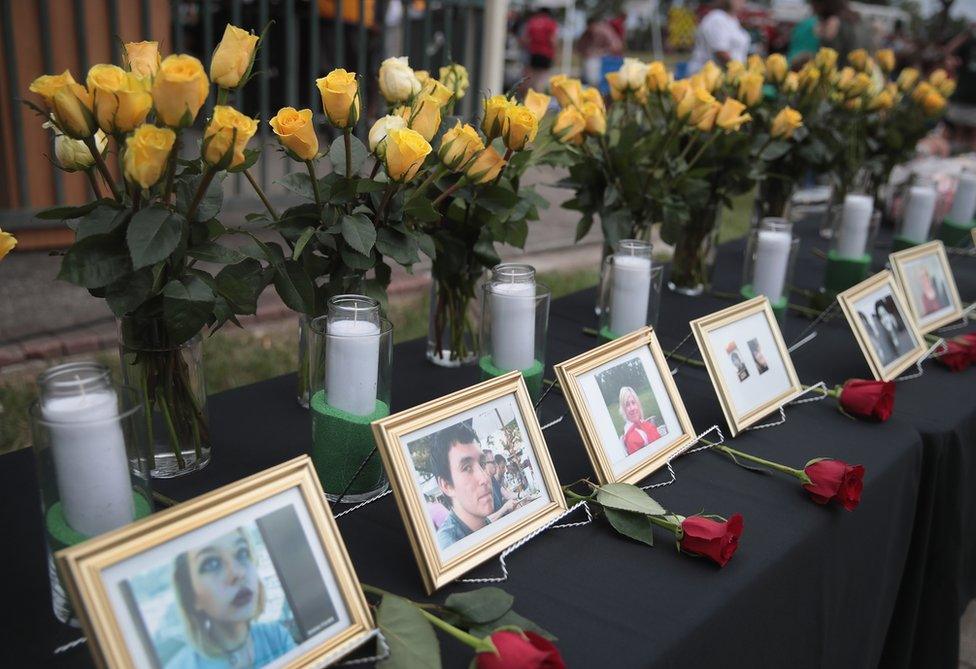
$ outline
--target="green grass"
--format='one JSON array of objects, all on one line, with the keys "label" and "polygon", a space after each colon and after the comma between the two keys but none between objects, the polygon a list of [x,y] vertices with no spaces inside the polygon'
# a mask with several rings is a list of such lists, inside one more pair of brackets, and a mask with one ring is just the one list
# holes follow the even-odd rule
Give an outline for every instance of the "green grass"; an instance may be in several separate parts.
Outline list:
[{"label": "green grass", "polygon": [[[213,393],[248,384],[294,371],[297,363],[298,328],[297,318],[290,321],[260,324],[244,330],[233,327],[224,328],[204,343],[204,368],[208,392]],[[28,408],[36,396],[35,378],[42,368],[32,368],[0,374],[0,453],[26,447],[30,445]],[[403,341],[425,336],[427,328],[429,298],[426,292],[422,296],[414,295],[391,299],[387,315],[394,324],[395,341]],[[548,286],[554,298],[597,284],[598,271],[594,268],[570,273],[540,274],[540,281]],[[118,355],[113,349],[80,357],[94,359],[110,366],[116,379],[120,380]],[[44,367],[60,363],[65,359],[52,359],[45,362]]]}]

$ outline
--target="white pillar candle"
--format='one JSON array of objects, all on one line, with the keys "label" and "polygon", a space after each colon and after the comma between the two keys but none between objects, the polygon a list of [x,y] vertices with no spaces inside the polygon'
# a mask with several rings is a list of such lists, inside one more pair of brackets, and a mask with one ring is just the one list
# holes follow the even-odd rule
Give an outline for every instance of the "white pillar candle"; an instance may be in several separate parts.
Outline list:
[{"label": "white pillar candle", "polygon": [[326,355],[326,376],[325,385],[328,404],[335,408],[357,416],[371,415],[375,410],[380,346],[380,327],[373,322],[347,319],[329,321],[327,328]]},{"label": "white pillar candle", "polygon": [[109,390],[100,390],[78,395],[49,397],[42,401],[41,412],[49,431],[57,485],[62,512],[68,525],[77,532],[90,537],[118,528],[132,521],[134,517],[133,494],[124,437],[119,419],[116,392]]},{"label": "white pillar candle", "polygon": [[500,283],[491,283],[491,323],[492,361],[495,366],[506,371],[531,369],[535,359],[535,331],[536,291],[534,282]]},{"label": "white pillar candle", "polygon": [[935,210],[937,195],[935,189],[929,186],[911,186],[906,204],[902,223],[901,236],[907,240],[920,244],[928,239],[933,215]]},{"label": "white pillar candle", "polygon": [[873,198],[865,195],[848,194],[845,198],[840,229],[838,234],[836,252],[842,259],[858,259],[865,255],[873,207]]},{"label": "white pillar candle", "polygon": [[646,325],[651,285],[652,263],[650,258],[617,253],[613,256],[611,270],[612,275],[610,315],[611,316],[610,329],[615,335],[622,336]]},{"label": "white pillar candle", "polygon": [[790,232],[783,230],[758,230],[755,262],[752,283],[752,288],[756,295],[764,295],[773,303],[779,301],[783,294],[792,241],[792,236]]},{"label": "white pillar candle", "polygon": [[950,213],[947,218],[953,222],[962,225],[969,225],[976,214],[976,173],[968,172],[962,172],[959,177]]}]

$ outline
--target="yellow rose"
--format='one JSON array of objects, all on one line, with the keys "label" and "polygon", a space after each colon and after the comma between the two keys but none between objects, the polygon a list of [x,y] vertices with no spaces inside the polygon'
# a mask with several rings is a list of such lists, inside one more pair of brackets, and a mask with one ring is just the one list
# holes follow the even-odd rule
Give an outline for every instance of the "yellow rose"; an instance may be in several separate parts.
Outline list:
[{"label": "yellow rose", "polygon": [[63,86],[54,93],[52,104],[55,118],[61,130],[70,137],[77,139],[84,139],[92,136],[98,129],[97,122],[92,111],[91,97],[85,87],[75,83],[70,83]]},{"label": "yellow rose", "polygon": [[795,93],[799,88],[799,77],[797,73],[793,72],[789,72],[784,79],[781,86],[781,90],[785,93]]},{"label": "yellow rose", "polygon": [[415,70],[414,74],[418,81],[421,85],[425,84],[430,78],[429,72],[425,70]]},{"label": "yellow rose", "polygon": [[559,142],[581,144],[584,138],[583,134],[586,127],[586,121],[584,117],[576,107],[567,107],[559,112],[554,123],[552,130],[553,134]]},{"label": "yellow rose", "polygon": [[153,83],[152,94],[156,112],[157,120],[170,127],[181,127],[191,125],[209,93],[209,82],[202,64],[196,57],[181,54],[167,56],[161,63]]},{"label": "yellow rose", "polygon": [[585,133],[596,136],[605,134],[607,126],[605,110],[600,106],[592,102],[584,102],[580,110],[585,120]]},{"label": "yellow rose", "polygon": [[858,97],[848,99],[844,102],[844,106],[847,110],[854,111],[859,111],[862,107],[862,99]]},{"label": "yellow rose", "polygon": [[[47,122],[42,127],[53,129],[54,135],[54,151],[57,164],[64,169],[70,172],[87,170],[94,165],[95,159],[90,149],[82,140],[73,139],[58,131],[53,123]],[[99,129],[94,136],[94,140],[98,154],[104,154],[108,143],[108,136]]]},{"label": "yellow rose", "polygon": [[944,97],[948,98],[952,96],[956,89],[956,81],[948,78],[944,81],[937,87],[940,94]]},{"label": "yellow rose", "polygon": [[759,74],[765,76],[765,62],[761,56],[757,54],[750,54],[747,59],[746,66],[747,71]]},{"label": "yellow rose", "polygon": [[[588,103],[593,103],[605,111],[606,108],[603,97],[599,90],[594,87],[585,87],[580,94],[580,105]],[[640,90],[646,90],[646,88],[642,86]]]},{"label": "yellow rose", "polygon": [[625,90],[633,92],[637,90],[644,85],[649,65],[636,58],[625,57],[623,63],[618,71],[620,78],[624,85]]},{"label": "yellow rose", "polygon": [[848,63],[856,70],[862,72],[866,70],[871,62],[870,56],[866,50],[861,47],[850,52],[847,57]]},{"label": "yellow rose", "polygon": [[727,132],[732,131],[737,131],[745,123],[751,120],[751,115],[742,113],[746,108],[744,104],[737,100],[729,98],[725,100],[717,114],[716,123],[719,127]]},{"label": "yellow rose", "polygon": [[865,72],[859,72],[854,78],[848,90],[848,95],[853,96],[860,96],[866,93],[871,85],[872,81],[871,76]]},{"label": "yellow rose", "polygon": [[919,73],[917,69],[913,68],[906,68],[902,70],[897,79],[897,84],[900,90],[904,93],[909,92],[915,85],[919,77]]},{"label": "yellow rose", "polygon": [[210,165],[228,169],[244,163],[244,148],[257,131],[258,121],[243,114],[232,107],[220,104],[214,108],[213,115],[204,133],[204,158]]},{"label": "yellow rose", "polygon": [[807,92],[812,91],[819,83],[821,76],[821,71],[812,63],[808,63],[799,71],[799,83],[801,88]]},{"label": "yellow rose", "polygon": [[502,133],[505,115],[508,109],[515,104],[503,95],[495,95],[485,100],[484,107],[484,114],[481,128],[489,143]]},{"label": "yellow rose", "polygon": [[430,143],[439,128],[442,120],[441,111],[441,105],[437,99],[432,96],[424,94],[414,102],[413,107],[402,107],[401,114],[406,121],[408,127],[419,132]]},{"label": "yellow rose", "polygon": [[414,130],[406,128],[392,129],[387,134],[384,164],[388,177],[394,182],[405,182],[414,178],[428,155],[433,149],[424,137]]},{"label": "yellow rose", "polygon": [[[713,98],[708,92],[701,88],[694,88],[690,86],[684,88],[683,97],[677,100],[676,115],[679,119],[688,119],[695,107],[703,103],[707,103]],[[672,94],[681,94],[682,89],[678,87],[677,91],[672,91]],[[694,124],[690,119],[689,124]]]},{"label": "yellow rose", "polygon": [[547,111],[551,100],[551,96],[538,92],[530,88],[525,95],[524,105],[530,109],[536,116],[537,120],[541,122]]},{"label": "yellow rose", "polygon": [[421,85],[414,72],[408,63],[408,57],[389,57],[381,63],[378,74],[379,88],[382,96],[390,104],[406,102],[421,90]]},{"label": "yellow rose", "polygon": [[563,74],[559,74],[550,78],[550,91],[556,98],[561,107],[566,107],[570,105],[578,105],[580,102],[580,96],[582,89],[582,82],[578,79],[572,79]]},{"label": "yellow rose", "polygon": [[228,24],[221,40],[212,56],[210,67],[210,77],[214,84],[222,88],[231,90],[240,86],[244,77],[251,68],[259,39],[259,36],[232,25]]},{"label": "yellow rose", "polygon": [[881,110],[886,110],[892,108],[894,104],[894,97],[889,90],[886,89],[879,92],[869,103],[868,109],[872,111]]},{"label": "yellow rose", "polygon": [[[610,91],[612,100],[617,101],[622,100],[625,96],[625,85],[618,72],[610,72],[605,75]],[[551,84],[549,89],[554,91],[554,88]],[[561,77],[565,75],[557,75]]]},{"label": "yellow rose", "polygon": [[837,89],[846,92],[853,83],[856,73],[854,69],[850,67],[845,67],[838,72],[835,78],[835,85]]},{"label": "yellow rose", "polygon": [[516,104],[507,109],[503,121],[502,138],[507,148],[513,151],[522,151],[527,144],[535,139],[538,129],[538,121],[534,113],[523,105]]},{"label": "yellow rose", "polygon": [[666,90],[670,81],[670,77],[664,64],[660,61],[653,61],[648,66],[646,76],[646,86],[649,92],[660,93]]},{"label": "yellow rose", "polygon": [[746,71],[745,65],[741,61],[735,60],[730,60],[726,65],[726,79],[733,84],[737,82],[739,76]]},{"label": "yellow rose", "polygon": [[474,127],[457,121],[455,127],[446,131],[442,138],[438,154],[444,165],[453,171],[464,171],[474,157],[484,150],[484,143]]},{"label": "yellow rose", "polygon": [[133,133],[126,138],[126,147],[123,157],[123,167],[126,180],[148,189],[158,182],[165,172],[176,138],[175,132],[168,128],[161,128],[151,124],[145,124],[135,129]]},{"label": "yellow rose", "polygon": [[[690,107],[690,113],[688,114],[687,123],[692,126],[697,126],[710,111],[712,104],[717,101],[708,91],[703,88],[693,88],[690,93],[686,95],[679,107],[679,112],[682,108],[687,109]],[[685,114],[682,113],[678,115],[684,118]]]},{"label": "yellow rose", "polygon": [[780,83],[785,79],[789,70],[789,65],[786,58],[782,54],[774,53],[767,57],[766,62],[766,70],[769,80],[773,83]]},{"label": "yellow rose", "polygon": [[129,132],[144,122],[154,103],[148,89],[148,81],[115,65],[100,64],[92,67],[89,71],[86,82],[92,99],[93,110],[100,128],[108,134],[120,134]]},{"label": "yellow rose", "polygon": [[351,128],[356,124],[359,118],[361,104],[358,85],[355,73],[340,68],[333,70],[324,77],[316,80],[316,84],[322,98],[324,111],[332,124],[340,129]]},{"label": "yellow rose", "polygon": [[724,76],[722,70],[711,61],[709,60],[699,71],[696,75],[701,81],[703,86],[709,93],[713,93],[722,85]]},{"label": "yellow rose", "polygon": [[693,116],[698,117],[694,127],[703,132],[710,132],[713,130],[718,113],[722,106],[720,103],[713,99],[709,104],[700,106],[702,107]]},{"label": "yellow rose", "polygon": [[834,49],[827,47],[821,47],[817,53],[814,60],[815,65],[823,72],[829,72],[835,69],[838,57],[838,53]]},{"label": "yellow rose", "polygon": [[691,85],[689,79],[684,79],[670,83],[668,89],[673,101],[676,105],[682,101],[690,89],[691,91]]},{"label": "yellow rose", "polygon": [[928,81],[931,85],[937,88],[946,80],[948,79],[948,74],[946,70],[941,68],[938,68],[932,72],[929,76]]},{"label": "yellow rose", "polygon": [[469,87],[469,76],[466,68],[462,65],[455,63],[439,68],[439,81],[452,92],[455,100],[459,100],[464,97]]},{"label": "yellow rose", "polygon": [[389,131],[396,129],[403,129],[407,127],[406,122],[402,116],[392,114],[379,118],[373,125],[368,134],[368,142],[370,151],[382,159],[384,157],[386,149],[386,141]]},{"label": "yellow rose", "polygon": [[453,99],[453,92],[438,80],[434,79],[430,79],[422,86],[422,94],[429,96],[435,100],[439,107],[444,107]]},{"label": "yellow rose", "polygon": [[763,94],[763,76],[755,72],[747,71],[740,76],[739,81],[737,97],[749,107],[755,106],[762,100]]},{"label": "yellow rose", "polygon": [[772,122],[770,133],[773,138],[779,138],[788,139],[792,137],[795,130],[802,126],[802,114],[788,106],[786,106],[775,116]]},{"label": "yellow rose", "polygon": [[124,42],[124,62],[127,69],[136,75],[145,78],[151,78],[155,76],[159,68],[161,60],[157,41]]},{"label": "yellow rose", "polygon": [[921,102],[922,107],[926,115],[931,116],[936,116],[942,113],[946,106],[947,100],[937,90],[931,89],[925,96]]},{"label": "yellow rose", "polygon": [[305,161],[312,160],[318,152],[318,141],[313,121],[313,112],[309,109],[297,110],[292,107],[286,107],[279,110],[277,114],[269,122],[280,144],[300,160]]},{"label": "yellow rose", "polygon": [[884,73],[889,73],[894,70],[896,63],[895,53],[890,49],[882,49],[875,52],[875,60]]},{"label": "yellow rose", "polygon": [[17,244],[17,240],[11,233],[0,230],[0,261],[9,254]]},{"label": "yellow rose", "polygon": [[496,179],[507,162],[503,158],[494,148],[490,146],[482,151],[468,167],[465,173],[467,177],[473,184],[478,185],[488,183]]},{"label": "yellow rose", "polygon": [[69,70],[65,70],[64,72],[58,75],[43,75],[35,79],[29,86],[30,91],[41,96],[48,109],[52,109],[54,94],[61,88],[66,85],[76,83]]}]

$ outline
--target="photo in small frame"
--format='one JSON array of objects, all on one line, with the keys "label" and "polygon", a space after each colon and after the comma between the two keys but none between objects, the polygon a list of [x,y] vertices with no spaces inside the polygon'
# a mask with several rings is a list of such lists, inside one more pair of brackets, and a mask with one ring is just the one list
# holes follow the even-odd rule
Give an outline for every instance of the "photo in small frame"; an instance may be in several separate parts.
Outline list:
[{"label": "photo in small frame", "polygon": [[372,423],[374,432],[426,589],[430,593],[498,553],[565,511],[566,504],[521,373],[513,372]]},{"label": "photo in small frame", "polygon": [[923,338],[912,319],[904,297],[891,272],[884,270],[838,295],[838,301],[875,378],[882,381],[890,381],[921,359],[926,354],[926,346]]},{"label": "photo in small frame", "polygon": [[733,436],[777,409],[800,393],[802,389],[772,310],[766,297],[760,296],[695,320],[690,325],[726,419]]},{"label": "photo in small frame", "polygon": [[555,365],[556,373],[600,483],[636,483],[657,469],[694,439],[694,430],[672,377],[653,328],[646,327]]},{"label": "photo in small frame", "polygon": [[926,334],[963,317],[963,307],[942,240],[936,240],[889,255],[889,259],[894,276],[906,299],[909,311],[920,333]]},{"label": "photo in small frame", "polygon": [[302,457],[212,492],[134,524],[57,553],[57,560],[83,624],[97,665],[110,667],[133,666],[162,669],[217,666],[267,668],[297,667],[339,658],[368,639],[374,624],[308,457]]}]

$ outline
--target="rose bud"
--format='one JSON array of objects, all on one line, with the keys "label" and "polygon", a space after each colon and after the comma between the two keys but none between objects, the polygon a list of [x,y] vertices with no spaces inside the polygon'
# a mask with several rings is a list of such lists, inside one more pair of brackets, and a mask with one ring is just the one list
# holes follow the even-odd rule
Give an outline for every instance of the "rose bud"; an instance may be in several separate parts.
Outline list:
[{"label": "rose bud", "polygon": [[150,78],[155,76],[159,68],[161,60],[157,41],[142,41],[140,42],[128,42],[124,44],[124,61],[128,70],[139,77]]},{"label": "rose bud", "polygon": [[691,516],[684,519],[681,524],[683,535],[680,540],[680,548],[686,552],[707,557],[723,567],[731,559],[738,547],[739,538],[743,530],[743,517],[739,514],[734,514],[726,521],[718,521],[702,516]]},{"label": "rose bud", "polygon": [[384,158],[384,165],[389,178],[396,182],[405,182],[414,178],[432,149],[424,137],[414,130],[408,128],[390,129],[385,140],[386,146]]},{"label": "rose bud", "polygon": [[257,131],[258,121],[243,114],[232,107],[218,104],[214,109],[213,115],[204,133],[204,159],[208,164],[226,169],[242,164],[245,160],[244,150],[247,144]]},{"label": "rose bud", "polygon": [[210,68],[210,79],[219,87],[230,90],[238,88],[252,65],[259,40],[259,36],[227,23],[223,36],[212,57]]},{"label": "rose bud", "polygon": [[859,505],[863,485],[864,467],[860,465],[850,465],[840,460],[828,459],[812,460],[804,469],[804,473],[810,479],[810,483],[804,483],[803,487],[810,493],[813,500],[820,504],[826,504],[834,499],[850,512]]},{"label": "rose bud", "polygon": [[530,631],[524,633],[512,630],[504,630],[493,633],[490,638],[496,649],[497,653],[483,652],[478,654],[476,660],[476,669],[562,669],[566,666],[556,646],[540,635]]},{"label": "rose bud", "polygon": [[165,172],[176,137],[175,132],[168,128],[161,128],[151,124],[143,124],[126,138],[126,149],[123,155],[123,163],[125,178],[143,188],[149,188],[159,181]]},{"label": "rose bud", "polygon": [[318,141],[315,131],[312,111],[308,109],[297,110],[292,107],[283,107],[269,122],[280,144],[294,156],[303,161],[311,160],[318,154]]},{"label": "rose bud", "polygon": [[152,93],[157,120],[168,127],[182,127],[192,124],[209,93],[209,80],[201,62],[193,56],[185,55],[170,55],[163,60],[153,82]]},{"label": "rose bud", "polygon": [[333,70],[325,76],[316,80],[316,84],[321,96],[324,110],[331,123],[339,129],[352,128],[359,119],[361,105],[356,74],[340,68]]},{"label": "rose bud", "polygon": [[884,382],[871,380],[851,379],[844,384],[839,396],[839,402],[842,410],[853,416],[881,421],[887,420],[892,413],[894,404],[896,386],[895,382]]}]

